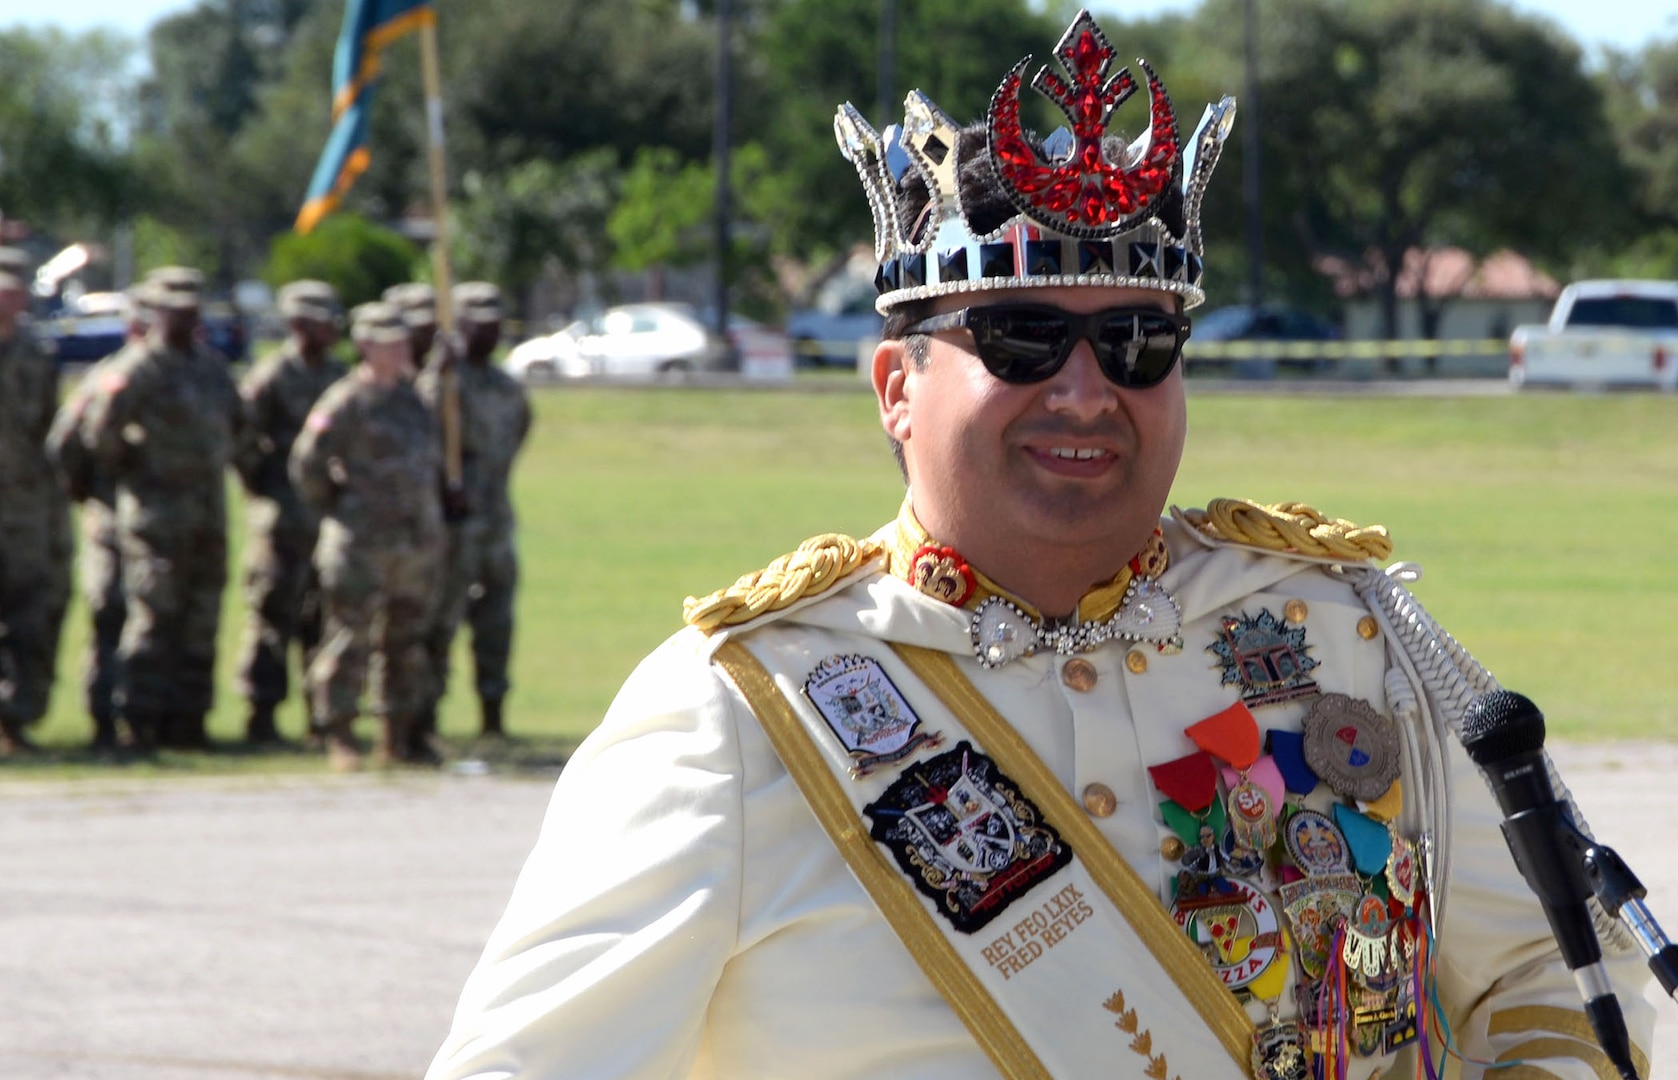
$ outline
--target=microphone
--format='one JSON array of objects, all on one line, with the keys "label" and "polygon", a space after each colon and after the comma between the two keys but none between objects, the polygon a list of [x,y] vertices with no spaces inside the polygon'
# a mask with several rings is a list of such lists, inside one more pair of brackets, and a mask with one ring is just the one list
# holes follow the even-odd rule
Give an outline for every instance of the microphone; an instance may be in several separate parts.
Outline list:
[{"label": "microphone", "polygon": [[1609,980],[1587,899],[1593,894],[1582,859],[1565,837],[1576,834],[1569,807],[1556,798],[1544,749],[1545,725],[1542,713],[1527,697],[1499,689],[1472,700],[1464,714],[1461,743],[1485,777],[1506,818],[1501,827],[1518,868],[1538,898],[1566,965],[1574,976],[1599,1043],[1624,1079],[1637,1080],[1625,1018]]}]

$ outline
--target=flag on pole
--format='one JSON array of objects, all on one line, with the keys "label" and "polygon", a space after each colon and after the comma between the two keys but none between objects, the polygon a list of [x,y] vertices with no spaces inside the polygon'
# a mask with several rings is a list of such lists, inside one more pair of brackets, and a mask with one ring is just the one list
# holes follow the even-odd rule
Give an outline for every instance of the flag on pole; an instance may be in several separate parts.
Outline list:
[{"label": "flag on pole", "polygon": [[430,0],[347,0],[344,20],[335,55],[333,81],[333,108],[334,126],[311,181],[305,200],[294,226],[299,233],[307,233],[337,206],[358,177],[365,171],[371,158],[365,146],[374,85],[380,72],[381,51],[399,37],[436,21]]}]

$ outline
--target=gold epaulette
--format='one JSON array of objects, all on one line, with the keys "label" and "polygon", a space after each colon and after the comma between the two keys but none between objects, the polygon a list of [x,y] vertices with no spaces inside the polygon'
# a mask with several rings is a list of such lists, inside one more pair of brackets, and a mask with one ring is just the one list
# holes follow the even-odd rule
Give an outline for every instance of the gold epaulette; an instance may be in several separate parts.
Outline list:
[{"label": "gold epaulette", "polygon": [[1369,559],[1386,560],[1394,548],[1385,526],[1359,526],[1346,520],[1328,518],[1306,503],[1286,502],[1266,505],[1239,499],[1214,499],[1204,510],[1192,509],[1179,512],[1183,520],[1209,538],[1272,551],[1354,561]]},{"label": "gold epaulette", "polygon": [[763,569],[740,577],[730,586],[702,598],[689,597],[683,602],[684,621],[708,634],[724,627],[741,625],[769,613],[780,611],[803,599],[824,593],[862,565],[886,554],[885,546],[873,540],[860,540],[841,534],[827,533],[804,540],[793,552],[778,558]]}]

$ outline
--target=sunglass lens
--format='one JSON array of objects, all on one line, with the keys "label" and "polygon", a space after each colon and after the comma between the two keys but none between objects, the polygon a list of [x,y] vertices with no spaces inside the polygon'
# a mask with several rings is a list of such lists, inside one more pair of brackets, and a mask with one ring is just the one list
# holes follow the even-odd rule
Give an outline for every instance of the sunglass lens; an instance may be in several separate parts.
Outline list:
[{"label": "sunglass lens", "polygon": [[1143,313],[1128,312],[1112,316],[1103,322],[1098,332],[1097,355],[1107,376],[1120,386],[1143,387],[1155,385],[1169,374],[1177,359],[1180,347],[1179,331],[1172,320]]},{"label": "sunglass lens", "polygon": [[1069,332],[1065,319],[1052,312],[1000,308],[981,311],[975,308],[970,314],[969,323],[980,358],[994,375],[1007,382],[1018,383],[1036,382],[1051,376],[1060,366]]}]

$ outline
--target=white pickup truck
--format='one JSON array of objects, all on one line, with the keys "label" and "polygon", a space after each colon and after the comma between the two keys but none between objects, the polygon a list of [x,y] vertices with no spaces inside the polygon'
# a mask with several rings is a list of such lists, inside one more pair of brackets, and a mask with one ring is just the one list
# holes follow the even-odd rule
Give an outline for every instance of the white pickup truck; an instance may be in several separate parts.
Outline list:
[{"label": "white pickup truck", "polygon": [[1678,282],[1626,280],[1579,281],[1563,289],[1546,324],[1518,326],[1511,335],[1509,379],[1514,386],[1561,385],[1580,387],[1649,386],[1668,391],[1678,389]]}]

